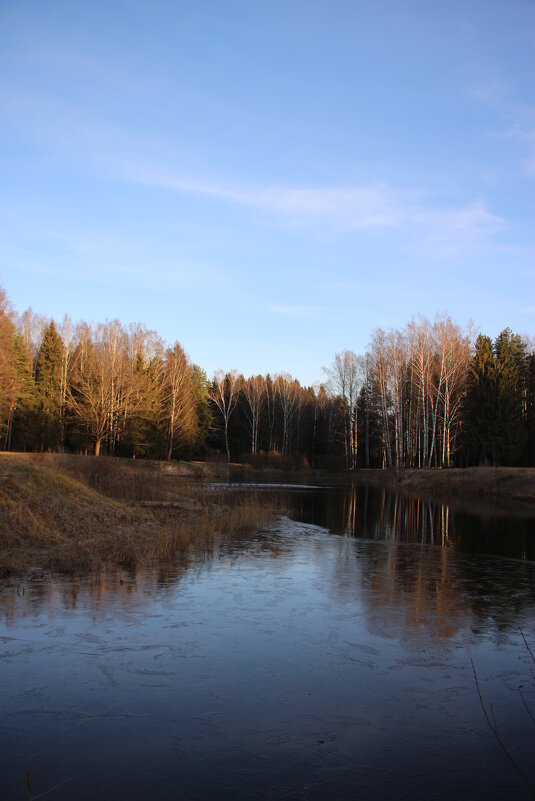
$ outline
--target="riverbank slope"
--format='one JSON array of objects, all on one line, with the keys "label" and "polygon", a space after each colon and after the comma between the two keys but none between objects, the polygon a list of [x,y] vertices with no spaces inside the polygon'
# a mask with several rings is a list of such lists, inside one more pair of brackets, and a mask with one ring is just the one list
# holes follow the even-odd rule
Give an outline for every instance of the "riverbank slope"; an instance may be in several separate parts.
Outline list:
[{"label": "riverbank slope", "polygon": [[497,502],[501,501],[526,505],[535,505],[535,468],[485,467],[474,467],[459,469],[431,469],[427,470],[405,469],[397,471],[365,470],[355,471],[355,481],[390,487],[412,494],[447,498],[472,499],[487,498]]},{"label": "riverbank slope", "polygon": [[196,472],[176,470],[159,463],[57,454],[0,454],[0,577],[30,570],[77,573],[119,566],[133,569],[136,565],[184,553],[192,548],[207,549],[219,539],[262,524],[274,513],[273,501],[263,498],[261,503],[253,493],[204,492],[202,483],[187,480]]}]

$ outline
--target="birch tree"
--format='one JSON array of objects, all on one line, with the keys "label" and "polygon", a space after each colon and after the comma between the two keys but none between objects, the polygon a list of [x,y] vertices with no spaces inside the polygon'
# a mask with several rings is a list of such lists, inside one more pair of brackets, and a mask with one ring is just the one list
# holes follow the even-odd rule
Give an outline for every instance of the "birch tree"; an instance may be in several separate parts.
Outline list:
[{"label": "birch tree", "polygon": [[96,456],[100,455],[102,443],[108,429],[108,399],[109,367],[102,355],[102,351],[92,339],[90,327],[86,325],[80,328],[78,342],[73,355],[73,365],[72,378],[68,393],[68,406],[83,432],[87,434],[93,442],[94,452]]},{"label": "birch tree", "polygon": [[222,416],[223,422],[225,445],[227,457],[227,461],[230,462],[230,453],[228,435],[228,431],[229,421],[236,407],[236,404],[239,396],[240,382],[239,376],[235,370],[225,373],[221,369],[214,374],[210,393],[210,397]]},{"label": "birch tree", "polygon": [[99,325],[94,333],[88,325],[81,326],[78,344],[73,354],[73,370],[68,402],[70,409],[83,430],[87,432],[93,441],[95,455],[99,455],[105,443],[109,452],[113,452],[119,440],[134,417],[146,414],[146,397],[139,390],[139,384],[135,375],[129,338],[117,320]]},{"label": "birch tree", "polygon": [[274,433],[276,418],[276,400],[277,394],[275,384],[268,373],[265,379],[265,396],[267,420],[269,432],[268,452],[272,452],[274,448]]},{"label": "birch tree", "polygon": [[63,449],[65,442],[65,417],[67,405],[67,399],[69,379],[69,371],[71,364],[71,360],[74,343],[74,330],[72,322],[69,316],[65,315],[59,331],[62,342],[62,357],[60,383],[59,414],[60,420],[60,444]]},{"label": "birch tree", "polygon": [[276,375],[275,382],[275,388],[282,414],[282,452],[284,456],[289,457],[291,449],[291,427],[298,400],[299,383],[286,373]]},{"label": "birch tree", "polygon": [[404,457],[405,389],[407,369],[406,356],[407,347],[404,332],[395,330],[389,332],[386,338],[385,357],[386,363],[385,367],[390,394],[394,412],[394,428],[395,462],[397,468],[404,466]]},{"label": "birch tree", "polygon": [[417,467],[427,467],[427,457],[429,450],[428,437],[429,401],[431,389],[432,341],[431,327],[427,320],[422,318],[412,321],[409,325],[408,330],[411,352],[412,374],[413,388],[417,396],[415,445],[417,452]]},{"label": "birch tree", "polygon": [[259,427],[266,391],[266,384],[265,379],[260,375],[249,377],[243,384],[242,390],[245,401],[245,411],[251,439],[251,453],[254,458],[258,451],[259,431]]},{"label": "birch tree", "polygon": [[192,379],[192,370],[183,349],[179,343],[175,343],[172,348],[167,349],[164,360],[162,390],[162,414],[160,419],[166,429],[166,458],[170,462],[177,441],[190,442],[194,439],[196,430],[196,413]]},{"label": "birch tree", "polygon": [[342,405],[342,410],[344,425],[344,448],[347,467],[353,469],[357,466],[358,434],[358,397],[364,379],[365,369],[365,360],[353,352],[347,350],[341,353],[336,353],[331,368],[324,368],[328,381],[328,388],[333,396],[340,398]]},{"label": "birch tree", "polygon": [[388,359],[388,354],[387,350],[388,346],[386,333],[381,329],[377,329],[373,332],[370,353],[371,358],[373,375],[378,393],[378,401],[383,427],[383,442],[384,460],[388,468],[392,468],[392,454],[390,436],[390,414],[391,402],[388,381],[389,376]]},{"label": "birch tree", "polygon": [[442,428],[441,467],[450,467],[452,452],[456,440],[461,407],[466,393],[467,379],[471,353],[470,338],[463,334],[459,326],[453,323],[449,317],[444,317],[437,322],[437,332],[443,363],[443,376],[441,424]]}]

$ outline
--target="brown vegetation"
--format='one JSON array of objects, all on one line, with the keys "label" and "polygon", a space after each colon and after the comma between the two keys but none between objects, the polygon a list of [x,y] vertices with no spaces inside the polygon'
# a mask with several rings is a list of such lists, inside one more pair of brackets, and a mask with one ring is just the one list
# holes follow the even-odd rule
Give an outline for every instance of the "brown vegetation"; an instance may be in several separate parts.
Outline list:
[{"label": "brown vegetation", "polygon": [[183,471],[166,469],[159,463],[58,455],[0,455],[0,576],[34,569],[64,572],[84,572],[102,567],[124,566],[129,567],[182,553],[193,547],[205,548],[220,539],[263,523],[274,513],[275,507],[270,499],[247,493],[208,492],[198,484],[184,479]]},{"label": "brown vegetation", "polygon": [[535,468],[511,468],[475,467],[471,468],[442,470],[438,469],[425,470],[407,469],[396,471],[364,470],[355,472],[356,480],[376,484],[392,486],[412,494],[462,498],[491,498],[498,501],[531,504],[535,504]]}]

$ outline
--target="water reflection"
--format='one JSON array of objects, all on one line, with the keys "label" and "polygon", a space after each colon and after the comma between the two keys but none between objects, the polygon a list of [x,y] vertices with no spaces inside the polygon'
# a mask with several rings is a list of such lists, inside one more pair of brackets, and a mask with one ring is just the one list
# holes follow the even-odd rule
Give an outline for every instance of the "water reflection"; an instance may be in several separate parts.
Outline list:
[{"label": "water reflection", "polygon": [[89,611],[93,616],[104,617],[111,613],[120,614],[145,605],[150,606],[157,599],[174,596],[182,581],[193,582],[200,573],[209,574],[214,567],[214,562],[226,563],[231,562],[246,552],[249,559],[259,558],[264,552],[274,559],[284,560],[291,550],[288,540],[279,537],[275,526],[264,531],[260,530],[247,532],[226,543],[203,546],[202,551],[168,561],[159,562],[151,566],[141,566],[135,569],[100,570],[92,574],[83,576],[54,576],[36,571],[27,576],[0,582],[0,619],[8,628],[22,619],[40,615],[45,608],[48,620],[52,621],[66,611],[74,612],[78,610]]},{"label": "water reflection", "polygon": [[[369,531],[386,532],[384,539],[354,536],[364,516],[365,497],[340,494],[342,536],[330,536],[325,528],[280,516],[268,530],[234,541],[194,560],[158,565],[134,572],[104,573],[80,579],[54,579],[44,576],[5,587],[0,595],[0,796],[24,798],[27,763],[32,761],[36,796],[71,775],[75,784],[57,787],[55,800],[107,798],[266,799],[380,798],[385,800],[523,798],[523,788],[487,732],[474,687],[469,657],[473,655],[486,701],[492,701],[502,732],[523,766],[533,764],[532,729],[518,692],[519,683],[530,688],[532,667],[517,628],[522,627],[531,643],[535,641],[535,563],[466,553],[454,547],[439,548],[403,540],[404,523],[411,513],[384,498],[368,499]],[[315,494],[315,514],[328,514],[330,501]],[[370,519],[373,508],[379,512],[375,527]]]},{"label": "water reflection", "polygon": [[322,491],[287,494],[292,516],[303,521],[319,524],[338,534],[381,541],[415,543],[453,547],[466,552],[492,554],[526,560],[535,560],[535,509],[533,517],[519,517],[508,514],[489,514],[488,508],[483,503],[479,509],[473,503],[470,511],[449,502],[411,497],[384,489],[353,485],[336,489],[326,488]]},{"label": "water reflection", "polygon": [[[85,577],[33,577],[5,586],[0,594],[0,619],[8,630],[22,619],[40,616],[44,608],[50,623],[65,613],[80,610],[99,619],[112,615],[125,617],[146,607],[180,597],[202,574],[205,578],[221,567],[232,574],[234,564],[244,558],[250,563],[268,558],[279,575],[294,569],[301,559],[300,573],[307,575],[312,571],[328,580],[323,591],[343,602],[359,604],[370,629],[382,635],[413,640],[422,632],[436,640],[451,638],[464,631],[476,632],[492,626],[497,632],[517,629],[535,607],[535,563],[460,552],[454,548],[431,548],[424,544],[403,540],[401,525],[397,530],[398,539],[393,538],[391,521],[401,516],[394,506],[389,518],[388,503],[383,503],[383,517],[371,530],[377,534],[377,539],[355,537],[353,528],[343,536],[329,538],[325,529],[316,525],[302,525],[282,516],[263,531],[252,532],[231,542],[217,546],[199,556],[126,571],[101,572]],[[352,522],[358,531],[358,519],[356,515]]]}]

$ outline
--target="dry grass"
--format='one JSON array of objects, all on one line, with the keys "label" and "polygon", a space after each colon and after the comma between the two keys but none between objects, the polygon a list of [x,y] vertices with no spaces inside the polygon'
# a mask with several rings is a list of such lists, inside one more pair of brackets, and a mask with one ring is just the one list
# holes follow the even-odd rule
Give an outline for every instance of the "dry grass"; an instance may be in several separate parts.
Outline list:
[{"label": "dry grass", "polygon": [[463,498],[483,498],[523,504],[535,504],[535,468],[511,468],[475,467],[462,469],[435,469],[425,470],[405,469],[398,471],[362,470],[355,474],[355,480],[395,487],[413,494]]},{"label": "dry grass", "polygon": [[119,460],[61,456],[43,458],[20,455],[0,455],[0,576],[36,569],[63,572],[85,572],[103,567],[123,566],[129,568],[190,550],[193,546],[204,549],[211,546],[219,539],[261,524],[276,511],[272,499],[249,493],[205,493],[201,487],[177,474],[167,476],[157,463],[135,463]]}]

